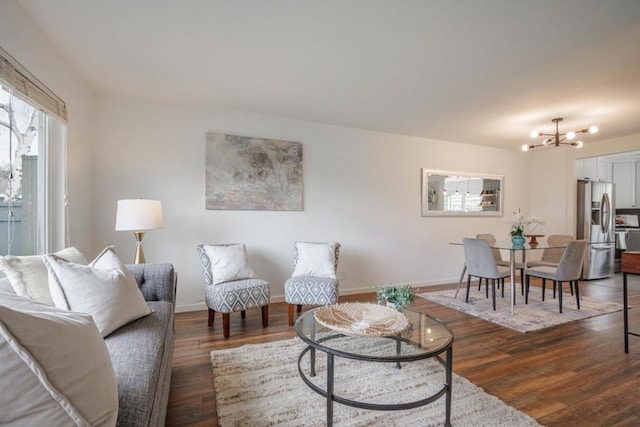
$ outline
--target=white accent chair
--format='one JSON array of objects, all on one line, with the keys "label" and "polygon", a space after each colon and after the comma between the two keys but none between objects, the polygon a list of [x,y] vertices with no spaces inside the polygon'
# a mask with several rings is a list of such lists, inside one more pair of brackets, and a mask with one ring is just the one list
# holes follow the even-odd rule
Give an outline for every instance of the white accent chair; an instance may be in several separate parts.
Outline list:
[{"label": "white accent chair", "polygon": [[295,242],[293,255],[294,271],[291,278],[284,283],[285,295],[285,301],[288,305],[288,325],[294,325],[294,306],[297,306],[297,313],[300,314],[302,310],[302,305],[323,305],[336,304],[338,300],[339,288],[339,282],[337,278],[337,272],[340,244],[335,242],[330,243],[320,242]]},{"label": "white accent chair", "polygon": [[[246,250],[242,244],[216,244],[214,245],[198,245],[197,247],[205,281],[205,301],[208,308],[208,326],[213,328],[216,311],[222,313],[223,321],[223,334],[225,339],[230,337],[230,313],[240,311],[242,320],[246,317],[246,309],[260,307],[262,312],[262,327],[268,327],[268,311],[271,293],[269,282],[256,278],[254,273],[246,263]],[[233,279],[229,278],[222,280],[220,276],[221,270],[217,269],[207,253],[207,247],[220,248],[228,248],[242,246],[245,256],[244,264],[240,263],[235,270],[239,272]],[[238,260],[222,260],[228,273],[230,265]]]}]

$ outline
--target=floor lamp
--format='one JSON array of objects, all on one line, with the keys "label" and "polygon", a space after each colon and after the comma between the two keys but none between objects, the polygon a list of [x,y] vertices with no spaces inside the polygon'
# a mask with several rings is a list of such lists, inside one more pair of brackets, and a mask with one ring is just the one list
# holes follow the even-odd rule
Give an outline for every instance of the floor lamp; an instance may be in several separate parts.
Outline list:
[{"label": "floor lamp", "polygon": [[157,200],[141,199],[126,199],[124,200],[118,200],[115,229],[117,231],[133,231],[137,242],[137,246],[134,261],[135,264],[141,264],[145,263],[142,241],[146,230],[150,230],[163,228],[163,216],[161,202]]}]

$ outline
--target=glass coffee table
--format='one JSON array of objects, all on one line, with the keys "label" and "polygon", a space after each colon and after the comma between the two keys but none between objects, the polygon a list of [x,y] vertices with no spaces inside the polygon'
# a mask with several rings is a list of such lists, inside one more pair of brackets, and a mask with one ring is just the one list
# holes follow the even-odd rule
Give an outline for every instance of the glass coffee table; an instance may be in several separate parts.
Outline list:
[{"label": "glass coffee table", "polygon": [[[333,402],[358,408],[387,411],[411,409],[429,404],[445,395],[446,401],[445,426],[450,426],[452,371],[452,346],[454,338],[453,332],[443,323],[423,313],[407,310],[402,311],[410,325],[402,333],[388,336],[374,336],[354,335],[329,328],[318,322],[313,314],[318,308],[300,315],[295,324],[295,328],[298,335],[307,345],[301,352],[298,358],[298,371],[303,381],[315,392],[326,398],[327,414],[327,426],[333,426]],[[366,363],[394,363],[399,370],[402,364],[430,358],[434,358],[444,366],[444,382],[442,388],[436,392],[415,401],[403,403],[374,403],[357,401],[334,394],[334,361],[336,357],[351,359]],[[326,354],[326,388],[321,387],[309,378],[316,376],[316,356],[317,350]],[[301,364],[308,353],[309,357],[307,373]],[[442,353],[447,353],[443,359]]]}]

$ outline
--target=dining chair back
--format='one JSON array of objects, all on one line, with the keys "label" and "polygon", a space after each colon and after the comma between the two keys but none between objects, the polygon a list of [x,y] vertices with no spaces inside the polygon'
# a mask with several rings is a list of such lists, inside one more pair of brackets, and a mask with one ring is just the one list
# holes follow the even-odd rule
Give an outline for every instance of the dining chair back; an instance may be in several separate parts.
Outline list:
[{"label": "dining chair back", "polygon": [[580,277],[586,252],[587,242],[586,240],[575,240],[570,242],[564,251],[556,272],[556,281],[577,281]]},{"label": "dining chair back", "polygon": [[527,267],[545,266],[558,267],[561,259],[565,251],[565,247],[572,241],[576,239],[571,235],[553,234],[546,239],[549,246],[564,246],[562,247],[553,247],[545,248],[542,253],[541,259],[537,261],[532,261],[527,263]]},{"label": "dining chair back", "polygon": [[497,264],[498,263],[503,262],[503,259],[501,253],[499,249],[493,247],[496,243],[496,239],[494,235],[489,233],[484,233],[480,234],[476,234],[476,239],[481,239],[487,241],[491,248],[492,246],[491,251]]}]

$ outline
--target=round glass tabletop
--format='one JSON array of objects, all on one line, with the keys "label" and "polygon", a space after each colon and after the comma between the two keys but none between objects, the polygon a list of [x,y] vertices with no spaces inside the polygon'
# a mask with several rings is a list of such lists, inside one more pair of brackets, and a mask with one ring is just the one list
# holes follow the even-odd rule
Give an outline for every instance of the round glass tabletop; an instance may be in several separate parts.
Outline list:
[{"label": "round glass tabletop", "polygon": [[316,320],[315,310],[306,311],[297,319],[295,326],[298,336],[313,348],[329,353],[349,358],[376,361],[396,361],[424,359],[441,353],[451,345],[454,337],[453,332],[443,323],[423,313],[405,309],[403,313],[409,325],[399,334],[384,336],[373,336],[353,335],[329,328]]}]

